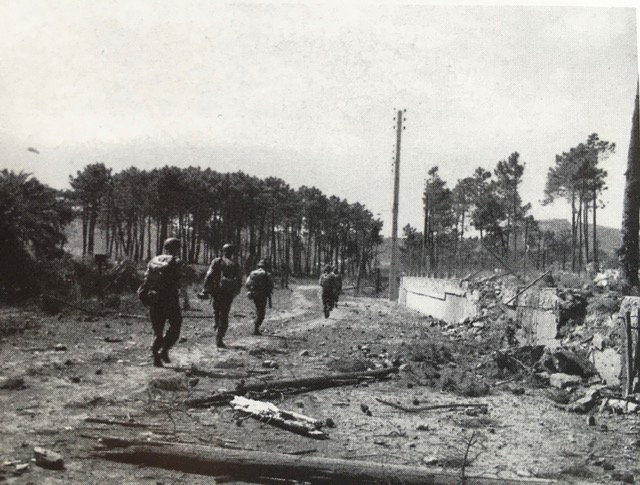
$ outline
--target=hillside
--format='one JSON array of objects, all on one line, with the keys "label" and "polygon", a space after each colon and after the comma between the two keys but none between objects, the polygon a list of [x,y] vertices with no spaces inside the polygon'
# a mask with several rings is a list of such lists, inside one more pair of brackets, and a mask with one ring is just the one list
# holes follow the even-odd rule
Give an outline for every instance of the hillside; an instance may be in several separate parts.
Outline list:
[{"label": "hillside", "polygon": [[[597,225],[597,236],[599,247],[600,249],[608,254],[616,253],[620,245],[621,238],[621,234],[619,229],[609,227],[605,226]],[[550,230],[559,235],[562,231],[571,231],[571,225],[570,221],[563,219],[549,219],[545,220],[539,221],[540,227],[544,232]],[[592,226],[590,225],[589,231],[591,235]]]}]

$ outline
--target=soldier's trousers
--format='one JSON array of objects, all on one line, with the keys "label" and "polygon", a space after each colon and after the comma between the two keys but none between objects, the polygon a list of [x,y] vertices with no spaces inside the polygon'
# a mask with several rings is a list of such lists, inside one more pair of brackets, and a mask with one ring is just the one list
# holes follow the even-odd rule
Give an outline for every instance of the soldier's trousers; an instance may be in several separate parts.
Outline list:
[{"label": "soldier's trousers", "polygon": [[220,295],[213,298],[214,322],[215,322],[216,336],[218,342],[222,341],[227,332],[228,326],[229,315],[233,298],[233,296]]},{"label": "soldier's trousers", "polygon": [[254,321],[256,330],[263,322],[265,318],[267,302],[269,297],[265,296],[257,296],[253,299],[256,309],[256,318]]},{"label": "soldier's trousers", "polygon": [[[152,346],[152,350],[154,354],[161,350],[169,350],[179,339],[182,321],[179,298],[177,294],[169,296],[161,296],[158,301],[150,306],[150,315],[154,336],[154,340]],[[165,335],[164,330],[166,322],[170,325]]]},{"label": "soldier's trousers", "polygon": [[331,292],[324,292],[323,290],[322,295],[323,309],[326,317],[328,314],[334,307],[335,301],[335,297],[333,293]]}]

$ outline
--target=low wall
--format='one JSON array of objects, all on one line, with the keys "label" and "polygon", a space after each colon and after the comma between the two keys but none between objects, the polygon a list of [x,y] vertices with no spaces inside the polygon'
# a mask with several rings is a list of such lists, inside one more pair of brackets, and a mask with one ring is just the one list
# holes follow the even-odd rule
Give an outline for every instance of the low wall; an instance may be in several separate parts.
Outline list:
[{"label": "low wall", "polygon": [[504,291],[502,300],[506,307],[508,316],[521,325],[517,337],[522,345],[544,345],[550,348],[555,348],[559,346],[559,342],[556,338],[558,330],[558,298],[556,288],[542,287],[533,287],[518,295],[518,288],[509,288]]},{"label": "low wall", "polygon": [[452,323],[456,323],[478,315],[478,293],[474,291],[469,291],[466,283],[455,280],[415,277],[403,277],[400,284],[399,303],[427,315]]}]

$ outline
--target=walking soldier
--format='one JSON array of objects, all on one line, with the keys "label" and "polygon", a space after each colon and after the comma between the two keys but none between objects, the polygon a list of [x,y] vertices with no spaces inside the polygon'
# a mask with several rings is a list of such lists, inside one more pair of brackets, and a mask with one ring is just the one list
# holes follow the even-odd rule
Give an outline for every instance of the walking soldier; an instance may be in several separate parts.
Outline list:
[{"label": "walking soldier", "polygon": [[[157,367],[163,367],[163,363],[170,363],[168,352],[179,339],[182,321],[179,299],[180,282],[183,271],[183,264],[178,258],[180,251],[180,239],[170,238],[163,243],[163,254],[154,257],[148,264],[143,283],[138,290],[139,297],[144,304],[150,306],[150,315],[154,336],[152,347],[153,364]],[[167,331],[163,336],[165,324],[168,320],[169,327]]]},{"label": "walking soldier", "polygon": [[239,265],[233,259],[236,250],[232,244],[225,244],[223,247],[223,256],[213,260],[205,277],[204,288],[203,292],[197,296],[203,299],[209,296],[213,298],[214,322],[214,328],[216,331],[216,346],[219,348],[227,348],[223,341],[228,328],[228,324],[229,314],[233,300],[240,290],[242,285],[242,279]]},{"label": "walking soldier", "polygon": [[258,268],[250,273],[246,282],[246,286],[248,291],[247,295],[249,299],[253,300],[256,308],[256,317],[254,321],[254,335],[261,335],[260,327],[264,320],[265,316],[267,302],[270,298],[274,287],[272,275],[269,272],[269,265],[267,261],[263,259],[257,264]]},{"label": "walking soldier", "polygon": [[324,268],[319,280],[322,291],[322,295],[323,309],[325,318],[329,317],[331,311],[334,307],[336,299],[336,276],[332,271],[331,265],[326,265]]}]

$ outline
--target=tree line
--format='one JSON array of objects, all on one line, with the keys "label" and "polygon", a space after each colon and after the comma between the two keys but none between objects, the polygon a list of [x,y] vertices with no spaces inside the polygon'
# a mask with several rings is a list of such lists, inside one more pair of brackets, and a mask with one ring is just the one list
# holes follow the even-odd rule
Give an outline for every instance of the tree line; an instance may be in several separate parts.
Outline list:
[{"label": "tree line", "polygon": [[221,173],[208,168],[167,166],[147,171],[133,167],[116,173],[100,162],[85,167],[70,178],[71,189],[66,195],[77,209],[82,225],[82,255],[93,255],[96,249],[96,238],[99,233],[106,252],[116,258],[126,258],[136,261],[149,259],[161,250],[162,241],[171,235],[183,240],[182,258],[189,263],[207,263],[218,254],[225,243],[232,242],[238,247],[241,260],[247,269],[253,268],[261,258],[268,258],[276,270],[286,269],[297,274],[314,273],[324,264],[333,263],[342,272],[356,273],[370,266],[374,249],[382,240],[380,234],[382,224],[365,206],[334,196],[327,196],[315,187],[291,188],[283,179],[272,177],[263,179],[240,172]]},{"label": "tree line", "polygon": [[615,150],[615,144],[601,139],[594,132],[586,141],[557,156],[547,173],[544,204],[548,204],[558,199],[565,199],[570,205],[571,230],[558,232],[544,230],[530,213],[531,204],[523,202],[520,191],[526,165],[516,151],[498,162],[492,172],[479,166],[470,176],[458,180],[453,189],[440,177],[438,165],[429,169],[423,195],[424,223],[422,232],[410,225],[404,227],[404,244],[402,248],[406,270],[413,274],[440,275],[458,274],[483,268],[490,259],[493,266],[503,266],[508,270],[526,272],[527,266],[542,269],[553,263],[564,269],[581,270],[589,263],[599,264],[601,256],[596,235],[597,210],[605,205],[600,196],[606,188],[606,172],[599,164]]}]

